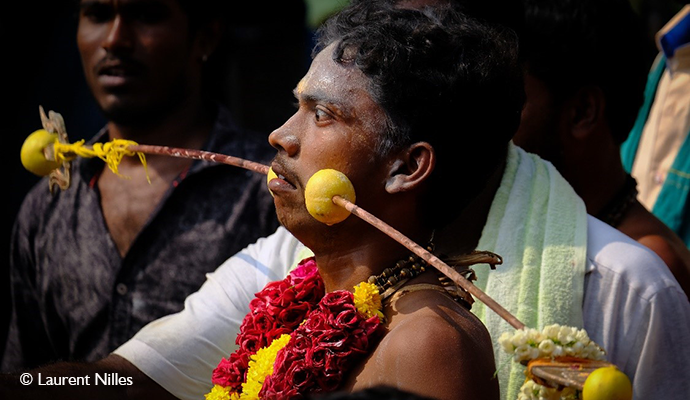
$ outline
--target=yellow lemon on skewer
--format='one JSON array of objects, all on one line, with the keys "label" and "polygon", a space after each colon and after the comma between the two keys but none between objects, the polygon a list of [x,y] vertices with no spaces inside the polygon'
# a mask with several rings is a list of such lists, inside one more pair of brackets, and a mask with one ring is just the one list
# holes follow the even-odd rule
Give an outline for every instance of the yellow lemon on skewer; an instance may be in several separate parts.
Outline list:
[{"label": "yellow lemon on skewer", "polygon": [[[269,167],[269,169],[267,174],[267,178],[266,182],[268,186],[268,184],[272,179],[277,178],[277,174]],[[273,192],[269,189],[269,193],[273,196]]]},{"label": "yellow lemon on skewer", "polygon": [[609,366],[596,369],[587,377],[583,386],[582,397],[583,400],[632,400],[632,385],[628,377],[614,366]]},{"label": "yellow lemon on skewer", "polygon": [[345,174],[339,171],[332,169],[324,169],[316,172],[308,181],[305,190],[305,201],[308,212],[317,220],[328,225],[332,225],[344,221],[351,213],[344,208],[337,205],[332,201],[333,196],[338,195],[353,203],[355,202],[355,191],[352,184]]},{"label": "yellow lemon on skewer", "polygon": [[56,133],[51,133],[43,129],[39,129],[29,135],[23,144],[20,153],[21,162],[24,168],[36,175],[41,176],[46,176],[52,171],[60,167],[61,163],[56,161],[51,161],[47,160],[44,153],[44,149],[49,145],[56,142],[58,137]]}]

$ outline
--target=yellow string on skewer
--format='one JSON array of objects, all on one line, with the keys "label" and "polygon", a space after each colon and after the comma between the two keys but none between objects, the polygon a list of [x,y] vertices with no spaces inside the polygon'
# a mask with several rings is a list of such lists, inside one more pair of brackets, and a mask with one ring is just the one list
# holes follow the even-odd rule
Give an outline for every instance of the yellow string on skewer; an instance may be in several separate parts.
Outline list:
[{"label": "yellow string on skewer", "polygon": [[54,152],[56,160],[60,162],[73,160],[78,156],[89,158],[97,157],[104,161],[111,171],[117,175],[123,177],[118,170],[119,165],[125,156],[132,156],[137,154],[146,172],[147,181],[151,183],[148,173],[146,161],[144,153],[129,150],[129,146],[138,145],[136,142],[122,139],[113,139],[112,141],[104,143],[95,143],[91,148],[84,145],[85,141],[81,140],[71,144],[67,144],[58,142],[54,143]]}]

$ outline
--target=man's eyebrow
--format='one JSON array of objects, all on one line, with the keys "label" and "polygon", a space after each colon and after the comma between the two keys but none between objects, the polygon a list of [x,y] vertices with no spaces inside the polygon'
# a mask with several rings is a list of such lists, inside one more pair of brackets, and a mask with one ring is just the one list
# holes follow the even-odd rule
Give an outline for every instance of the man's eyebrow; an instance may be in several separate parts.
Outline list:
[{"label": "man's eyebrow", "polygon": [[79,7],[80,10],[82,10],[93,6],[102,2],[95,0],[86,0],[88,1],[84,1],[80,2]]},{"label": "man's eyebrow", "polygon": [[343,117],[350,117],[354,115],[353,108],[351,105],[344,102],[340,99],[335,98],[326,94],[322,91],[308,92],[299,90],[295,88],[292,93],[298,101],[308,103],[320,103],[327,104],[333,108],[335,108],[335,111]]}]

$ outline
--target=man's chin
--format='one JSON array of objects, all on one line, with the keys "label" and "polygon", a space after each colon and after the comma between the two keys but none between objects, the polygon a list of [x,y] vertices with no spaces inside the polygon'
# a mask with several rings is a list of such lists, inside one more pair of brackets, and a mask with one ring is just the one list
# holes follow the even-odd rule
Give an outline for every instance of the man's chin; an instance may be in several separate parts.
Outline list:
[{"label": "man's chin", "polygon": [[296,218],[294,214],[290,215],[282,215],[278,213],[278,219],[281,225],[285,228],[297,239],[306,246],[312,249],[320,249],[328,243],[334,242],[341,235],[342,231],[338,224],[330,226],[318,221],[305,211],[305,215]]},{"label": "man's chin", "polygon": [[292,235],[296,237],[301,241],[305,238],[310,236],[310,232],[314,232],[315,230],[319,230],[322,224],[315,220],[314,218],[307,214],[307,215],[297,217],[294,212],[287,212],[281,213],[278,209],[277,212],[278,219],[281,225],[291,232]]},{"label": "man's chin", "polygon": [[148,104],[144,104],[136,101],[130,101],[126,99],[119,99],[106,105],[101,105],[100,109],[108,121],[121,126],[132,126],[147,125],[156,120],[163,110],[159,107],[153,107]]}]

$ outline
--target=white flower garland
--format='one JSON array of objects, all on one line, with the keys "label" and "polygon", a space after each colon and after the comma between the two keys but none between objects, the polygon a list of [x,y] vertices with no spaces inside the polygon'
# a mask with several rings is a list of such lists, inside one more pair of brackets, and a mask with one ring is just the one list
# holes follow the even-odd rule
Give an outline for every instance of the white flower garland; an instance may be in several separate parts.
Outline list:
[{"label": "white flower garland", "polygon": [[[605,351],[591,340],[585,330],[554,324],[545,327],[540,331],[536,329],[526,328],[517,330],[513,333],[505,332],[499,338],[499,343],[505,352],[513,355],[514,361],[522,363],[539,358],[553,358],[561,356],[569,356],[595,360],[605,360]],[[560,390],[540,385],[530,379],[524,383],[518,395],[518,400],[544,400],[575,399],[579,398],[578,391],[571,388]]]},{"label": "white flower garland", "polygon": [[527,380],[522,386],[519,393],[518,392],[517,400],[576,400],[580,398],[576,389],[568,388],[567,387],[560,391],[557,389],[544,386],[538,384],[532,380]]}]

